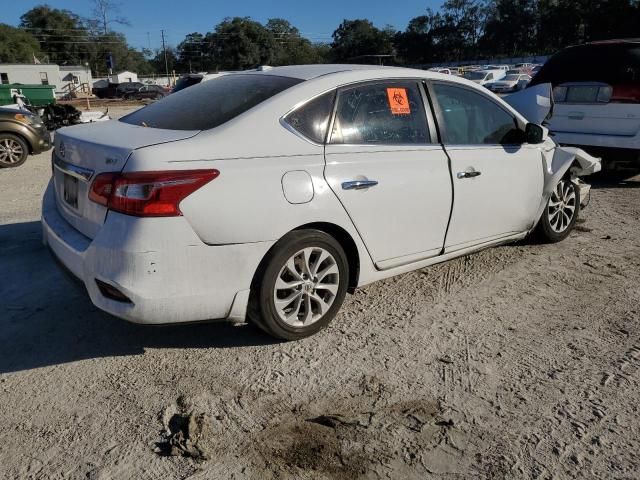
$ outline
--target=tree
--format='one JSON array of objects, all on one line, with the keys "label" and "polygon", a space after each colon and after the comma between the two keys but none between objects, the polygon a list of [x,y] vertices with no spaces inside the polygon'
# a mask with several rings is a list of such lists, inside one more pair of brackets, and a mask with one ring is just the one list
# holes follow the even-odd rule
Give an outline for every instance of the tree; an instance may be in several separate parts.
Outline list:
[{"label": "tree", "polygon": [[[142,74],[150,73],[152,69],[142,53],[137,51],[129,46],[124,35],[108,30],[105,34],[103,28],[97,29],[91,26],[93,21],[86,23],[77,15],[67,10],[53,9],[49,6],[43,5],[34,8],[25,13],[21,18],[21,27],[26,31],[31,33],[38,41],[42,54],[46,55],[50,63],[82,65],[87,64],[92,68],[94,75],[106,74],[106,57],[110,54],[114,59],[117,70],[130,70]],[[112,7],[113,3],[107,2]]]},{"label": "tree", "polygon": [[21,27],[32,34],[39,42],[42,53],[46,55],[50,63],[69,64],[80,64],[90,60],[87,53],[88,33],[79,16],[67,10],[53,9],[48,6],[44,5],[35,7],[21,16]]},{"label": "tree", "polygon": [[107,56],[111,55],[114,61],[114,71],[119,71],[126,70],[135,72],[142,75],[153,73],[153,68],[147,60],[142,52],[136,50],[128,45],[123,34],[114,32],[110,32],[105,35],[103,34],[92,36],[89,48],[90,65],[94,70],[96,76],[107,73],[106,60]]},{"label": "tree", "polygon": [[434,32],[441,18],[430,9],[428,9],[426,15],[419,16],[412,19],[404,32],[398,32],[393,40],[399,57],[405,62],[411,64],[415,64],[428,63],[436,61],[435,55],[434,36]]},{"label": "tree", "polygon": [[210,59],[207,55],[207,47],[204,35],[196,31],[185,36],[185,38],[177,47],[175,52],[176,58],[175,62],[177,71],[184,72],[205,71],[210,67]]},{"label": "tree", "polygon": [[35,58],[40,57],[40,51],[39,44],[36,38],[26,31],[15,28],[5,24],[0,24],[0,63],[33,63]]},{"label": "tree", "polygon": [[120,3],[112,0],[92,0],[94,6],[93,9],[93,17],[88,21],[93,30],[100,30],[104,35],[108,34],[110,24],[131,25],[125,17],[116,17],[115,14],[120,10]]},{"label": "tree", "polygon": [[176,50],[171,47],[167,47],[166,52],[166,66],[165,63],[165,51],[160,48],[155,50],[155,55],[149,62],[151,67],[154,72],[166,75],[166,68],[167,66],[170,73],[174,71],[180,71],[178,56],[176,54]]},{"label": "tree", "polygon": [[369,20],[363,19],[357,19],[355,20],[344,20],[340,26],[333,32],[333,42],[331,45],[331,51],[334,61],[341,62],[353,61],[359,57],[370,55],[385,55],[392,54],[393,50],[392,38],[394,33],[389,29],[381,30],[375,27]]},{"label": "tree", "polygon": [[499,52],[511,56],[535,54],[535,47],[537,11],[537,0],[496,0],[489,8],[489,12],[484,34],[481,40],[482,50],[491,53]]},{"label": "tree", "polygon": [[263,25],[246,17],[237,17],[230,19],[226,19],[215,27],[214,32],[206,34],[205,40],[209,46],[209,52],[212,62],[217,68],[226,69],[246,69],[271,64],[275,58],[276,44],[272,34]]},{"label": "tree", "polygon": [[272,35],[276,45],[275,54],[271,65],[294,65],[318,63],[320,59],[319,50],[307,39],[301,37],[299,30],[288,21],[280,18],[269,19],[265,27]]}]

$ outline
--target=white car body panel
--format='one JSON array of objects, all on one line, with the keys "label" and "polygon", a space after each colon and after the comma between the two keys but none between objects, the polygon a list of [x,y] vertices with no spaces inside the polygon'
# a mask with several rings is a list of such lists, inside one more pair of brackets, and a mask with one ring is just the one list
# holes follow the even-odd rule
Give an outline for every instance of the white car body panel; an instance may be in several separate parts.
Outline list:
[{"label": "white car body panel", "polygon": [[540,84],[504,97],[503,100],[517,111],[528,121],[532,123],[541,124],[548,118],[553,106],[551,84]]},{"label": "white car body panel", "polygon": [[[207,246],[196,236],[184,217],[158,218],[139,218],[110,212],[104,227],[92,241],[71,228],[57,210],[51,182],[43,199],[43,232],[45,241],[59,259],[73,274],[84,282],[93,303],[100,308],[116,316],[138,323],[170,323],[195,321],[228,317],[231,313],[236,296],[240,295],[245,302],[248,297],[242,293],[249,288],[256,267],[274,242],[264,242],[219,246]],[[115,287],[132,299],[132,304],[113,301],[100,294],[95,282],[96,278]],[[240,310],[246,310],[246,303]]]},{"label": "white car body panel", "polygon": [[500,80],[506,76],[506,71],[501,69],[497,69],[493,70],[479,70],[474,73],[481,73],[485,74],[484,78],[475,80],[469,80],[479,85],[484,85]]},{"label": "white car body panel", "polygon": [[[61,262],[85,283],[93,302],[100,308],[122,318],[141,323],[169,323],[221,318],[244,321],[252,278],[265,255],[287,232],[309,225],[329,225],[346,233],[356,246],[358,270],[357,286],[440,262],[487,247],[525,237],[536,222],[537,208],[581,153],[572,151],[554,158],[555,144],[550,140],[539,146],[521,146],[526,155],[515,160],[507,150],[450,148],[453,172],[472,166],[483,171],[482,181],[452,182],[444,149],[439,145],[404,147],[326,146],[316,144],[285,128],[279,120],[295,107],[338,86],[379,79],[428,79],[463,84],[490,94],[469,81],[448,75],[414,70],[378,67],[317,65],[304,67],[285,67],[250,74],[292,76],[308,80],[278,94],[217,128],[204,131],[180,131],[153,129],[114,121],[62,129],[55,139],[56,156],[64,143],[64,167],[90,170],[93,175],[109,171],[138,172],[165,170],[219,169],[219,176],[184,199],[179,206],[183,217],[141,218],[110,212],[85,198],[75,213],[65,206],[60,196],[62,171],[57,172],[43,199],[43,238]],[[133,306],[107,299],[97,290],[96,279],[118,288],[132,300]],[[342,190],[341,183],[360,177],[375,179],[380,185],[368,190]],[[448,252],[443,250],[453,199],[453,205]],[[524,127],[526,119],[511,107],[503,104]],[[89,179],[82,184],[80,197],[88,195]],[[488,208],[499,202],[500,219]],[[511,201],[513,190],[521,192],[518,202]],[[482,218],[491,225],[488,229],[478,221]],[[497,163],[496,155],[506,157]]]},{"label": "white car body panel", "polygon": [[[531,229],[543,190],[542,155],[539,146],[525,145],[516,147],[506,146],[454,146],[447,146],[447,151],[451,160],[455,190],[455,199],[444,252],[451,252],[468,247],[476,243],[512,235]],[[478,171],[482,174],[474,178],[457,178],[457,172]]]},{"label": "white car body panel", "polygon": [[108,111],[103,112],[99,111],[82,111],[80,118],[80,122],[85,123],[104,122],[112,119],[110,117],[108,114]]},{"label": "white car body panel", "polygon": [[[348,213],[378,268],[384,269],[424,259],[441,253],[446,229],[450,214],[452,193],[447,157],[440,145],[417,146],[331,145],[326,146],[326,162],[325,176],[329,185]],[[363,190],[344,190],[341,185],[344,181],[374,180],[380,184]]]},{"label": "white car body panel", "polygon": [[555,103],[553,115],[549,121],[549,127],[558,143],[565,144],[603,147],[635,149],[640,150],[640,104],[625,104],[619,103],[597,104],[583,104]]}]

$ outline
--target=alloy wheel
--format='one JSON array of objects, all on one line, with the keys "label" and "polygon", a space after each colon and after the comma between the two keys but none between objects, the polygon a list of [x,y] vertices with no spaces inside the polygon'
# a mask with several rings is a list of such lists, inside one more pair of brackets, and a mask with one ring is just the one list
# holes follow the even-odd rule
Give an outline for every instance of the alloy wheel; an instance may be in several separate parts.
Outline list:
[{"label": "alloy wheel", "polygon": [[552,193],[548,207],[547,212],[549,223],[553,231],[557,233],[562,233],[570,226],[576,211],[577,196],[572,181],[562,180],[558,184]]},{"label": "alloy wheel", "polygon": [[0,162],[8,165],[17,163],[21,161],[24,154],[24,150],[22,145],[18,142],[10,138],[6,138],[4,139],[0,139]]},{"label": "alloy wheel", "polygon": [[318,247],[310,247],[299,251],[289,258],[278,274],[273,293],[273,297],[277,313],[282,321],[293,327],[306,327],[320,320],[330,309],[337,295],[340,283],[340,275],[337,263],[333,255],[325,249]]}]

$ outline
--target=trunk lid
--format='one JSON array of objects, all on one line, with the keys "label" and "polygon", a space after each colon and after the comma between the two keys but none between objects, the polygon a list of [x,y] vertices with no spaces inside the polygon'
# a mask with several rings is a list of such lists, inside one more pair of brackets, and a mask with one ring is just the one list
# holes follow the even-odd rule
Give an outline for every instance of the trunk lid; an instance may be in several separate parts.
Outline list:
[{"label": "trunk lid", "polygon": [[183,140],[197,135],[200,131],[165,130],[133,125],[113,120],[105,122],[81,125],[60,129],[55,133],[55,147],[53,151],[53,174],[57,207],[63,217],[80,232],[90,238],[94,238],[104,222],[107,214],[107,208],[89,200],[88,195],[92,180],[100,173],[122,171],[131,152],[144,147]]}]

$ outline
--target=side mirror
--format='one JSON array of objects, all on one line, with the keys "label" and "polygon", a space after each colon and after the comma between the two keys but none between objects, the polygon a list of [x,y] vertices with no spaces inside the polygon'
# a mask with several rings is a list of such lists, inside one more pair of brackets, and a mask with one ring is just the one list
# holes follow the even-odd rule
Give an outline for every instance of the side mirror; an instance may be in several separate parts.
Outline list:
[{"label": "side mirror", "polygon": [[548,130],[541,126],[534,123],[528,123],[525,128],[525,135],[526,143],[531,144],[539,144],[544,142],[548,134]]}]

